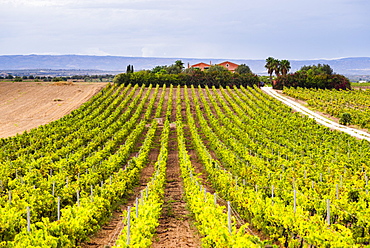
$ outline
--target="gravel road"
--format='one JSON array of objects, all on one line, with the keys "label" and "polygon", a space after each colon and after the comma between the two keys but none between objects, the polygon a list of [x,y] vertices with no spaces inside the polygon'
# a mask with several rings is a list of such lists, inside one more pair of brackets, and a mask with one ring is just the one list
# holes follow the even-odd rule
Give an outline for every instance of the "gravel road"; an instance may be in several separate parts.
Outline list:
[{"label": "gravel road", "polygon": [[279,100],[293,109],[302,113],[316,120],[317,123],[324,125],[332,129],[335,129],[349,134],[350,135],[360,139],[365,139],[369,141],[370,141],[370,134],[366,132],[356,129],[339,124],[320,115],[316,113],[296,102],[291,100],[284,96],[278,93],[270,87],[262,87],[261,89],[266,93],[275,98]]}]

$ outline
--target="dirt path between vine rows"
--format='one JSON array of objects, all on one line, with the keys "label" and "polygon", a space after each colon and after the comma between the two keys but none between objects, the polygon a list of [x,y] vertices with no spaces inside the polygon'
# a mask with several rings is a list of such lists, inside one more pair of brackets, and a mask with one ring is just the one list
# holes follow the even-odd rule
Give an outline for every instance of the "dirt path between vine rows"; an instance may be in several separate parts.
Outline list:
[{"label": "dirt path between vine rows", "polygon": [[58,119],[76,109],[98,92],[107,84],[105,83],[72,83],[68,84],[62,83],[34,82],[0,82],[0,138],[12,136],[48,123]]},{"label": "dirt path between vine rows", "polygon": [[[180,169],[178,154],[178,146],[176,128],[175,124],[171,123],[171,130],[169,138],[168,157],[166,174],[167,180],[165,188],[165,192],[164,203],[161,216],[159,220],[159,225],[157,228],[155,239],[152,246],[154,248],[167,248],[196,247],[201,247],[200,237],[196,229],[193,225],[193,220],[189,212],[186,207],[186,203],[184,197],[184,192]],[[172,109],[171,120],[176,121],[176,94],[174,90],[174,95]],[[183,107],[182,115],[183,117],[185,112]]]},{"label": "dirt path between vine rows", "polygon": [[304,114],[311,118],[312,118],[318,123],[333,129],[344,132],[352,136],[360,139],[364,139],[370,141],[370,134],[361,130],[342,125],[335,122],[326,118],[319,114],[303,106],[299,103],[292,100],[285,96],[284,96],[276,91],[270,87],[262,87],[261,89],[266,93],[282,102],[295,110]]},{"label": "dirt path between vine rows", "polygon": [[180,174],[180,168],[179,164],[176,132],[175,128],[172,128],[169,139],[169,150],[166,175],[167,173],[167,180],[165,190],[165,194],[164,203],[161,216],[159,220],[160,224],[157,229],[155,239],[152,246],[153,248],[201,247],[200,238],[194,226],[192,226],[192,220],[189,212],[186,208],[186,203],[184,199],[183,185]]}]

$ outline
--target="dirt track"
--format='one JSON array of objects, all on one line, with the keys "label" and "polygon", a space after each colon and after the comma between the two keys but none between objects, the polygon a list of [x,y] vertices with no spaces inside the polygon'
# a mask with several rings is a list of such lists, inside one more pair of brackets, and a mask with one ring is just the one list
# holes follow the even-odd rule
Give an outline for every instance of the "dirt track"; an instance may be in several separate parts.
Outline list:
[{"label": "dirt track", "polygon": [[76,83],[69,85],[58,83],[32,82],[0,82],[0,138],[8,137],[36,127],[58,119],[71,112],[89,99],[99,91],[107,83]]},{"label": "dirt track", "polygon": [[369,141],[370,141],[370,134],[361,130],[343,125],[337,123],[322,116],[322,114],[315,113],[315,112],[290,99],[287,97],[280,94],[276,91],[274,90],[270,87],[263,87],[262,90],[273,97],[281,101],[295,110],[300,112],[309,117],[314,119],[317,122],[332,129],[338,130],[347,133],[352,136],[361,139],[365,139]]}]

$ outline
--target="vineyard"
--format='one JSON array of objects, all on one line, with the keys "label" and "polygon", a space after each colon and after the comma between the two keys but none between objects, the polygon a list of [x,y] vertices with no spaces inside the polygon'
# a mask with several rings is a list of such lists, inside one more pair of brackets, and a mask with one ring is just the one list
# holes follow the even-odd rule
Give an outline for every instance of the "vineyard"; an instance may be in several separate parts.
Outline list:
[{"label": "vineyard", "polygon": [[[107,86],[77,110],[58,120],[23,134],[0,140],[0,247],[74,247],[83,245],[107,222],[115,209],[127,203],[122,219],[123,227],[119,232],[114,247],[149,247],[156,243],[157,230],[160,226],[161,213],[166,204],[165,195],[169,168],[178,165],[185,200],[201,239],[202,247],[364,247],[370,244],[370,223],[368,174],[370,162],[370,143],[319,125],[264,93],[256,87],[221,88],[185,86],[180,87],[125,85],[107,85]],[[136,190],[143,170],[152,165],[152,174],[140,191]],[[136,199],[130,205],[126,202],[134,194]],[[169,159],[175,152],[177,161]],[[152,150],[157,151],[153,160]]]},{"label": "vineyard", "polygon": [[294,88],[284,88],[284,93],[292,97],[300,99],[306,101],[308,105],[315,108],[320,111],[336,117],[341,118],[343,114],[347,113],[351,115],[351,120],[349,124],[354,124],[366,129],[370,129],[370,90],[366,89],[364,90],[340,91],[336,91],[324,89],[316,89]]}]

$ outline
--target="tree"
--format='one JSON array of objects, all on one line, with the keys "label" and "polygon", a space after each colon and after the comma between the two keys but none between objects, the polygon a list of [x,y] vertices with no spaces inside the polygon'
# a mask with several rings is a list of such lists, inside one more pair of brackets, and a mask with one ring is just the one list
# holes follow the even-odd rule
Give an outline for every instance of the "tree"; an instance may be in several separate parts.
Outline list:
[{"label": "tree", "polygon": [[64,81],[62,77],[53,77],[52,80],[52,82],[57,82]]},{"label": "tree", "polygon": [[182,72],[182,67],[179,66],[175,64],[172,65],[166,68],[167,73],[170,74],[178,74]]},{"label": "tree", "polygon": [[189,67],[191,68],[186,68],[183,72],[187,74],[192,74],[196,72],[201,71],[199,68]]},{"label": "tree", "polygon": [[13,81],[16,82],[22,82],[23,81],[21,77],[17,76],[13,78]]},{"label": "tree", "polygon": [[184,67],[184,63],[180,60],[175,61],[175,63],[170,66],[166,68],[168,74],[178,74],[182,72],[183,72]]},{"label": "tree", "polygon": [[291,68],[290,62],[287,60],[281,60],[280,63],[280,70],[282,74],[283,75],[287,75],[287,74]]},{"label": "tree", "polygon": [[281,70],[280,64],[280,60],[276,59],[275,58],[272,62],[272,66],[274,73],[275,71],[276,76],[280,76]]},{"label": "tree", "polygon": [[218,65],[212,65],[212,67],[211,65],[207,71],[208,72],[216,72],[214,71],[219,72],[224,71],[228,71],[228,69],[222,66]]},{"label": "tree", "polygon": [[184,64],[181,60],[177,60],[176,62],[175,60],[175,66],[179,68],[181,72],[184,68]]},{"label": "tree", "polygon": [[301,67],[300,71],[309,73],[315,75],[325,74],[328,75],[333,75],[333,69],[327,64],[323,64],[323,65],[319,63],[318,65],[314,65],[304,66]]},{"label": "tree", "polygon": [[132,64],[131,66],[130,64],[127,66],[126,73],[133,73],[134,72],[134,68]]},{"label": "tree", "polygon": [[346,113],[342,113],[340,118],[339,123],[343,125],[350,125],[352,121],[352,117],[351,114],[344,112]]},{"label": "tree", "polygon": [[178,60],[174,62],[176,63],[169,66],[165,65],[166,66],[157,66],[151,70],[150,71],[151,73],[168,74],[178,74],[182,72],[183,72],[184,67],[184,63],[180,60]]},{"label": "tree", "polygon": [[272,57],[268,57],[266,60],[265,68],[266,68],[268,73],[270,77],[270,83],[272,83],[272,75],[274,71],[274,63],[275,59]]},{"label": "tree", "polygon": [[157,73],[166,74],[167,72],[167,66],[157,66],[155,67],[149,72],[153,73]]},{"label": "tree", "polygon": [[238,66],[235,70],[235,72],[241,74],[252,73],[252,72],[249,66],[245,65],[246,64],[242,64]]}]

